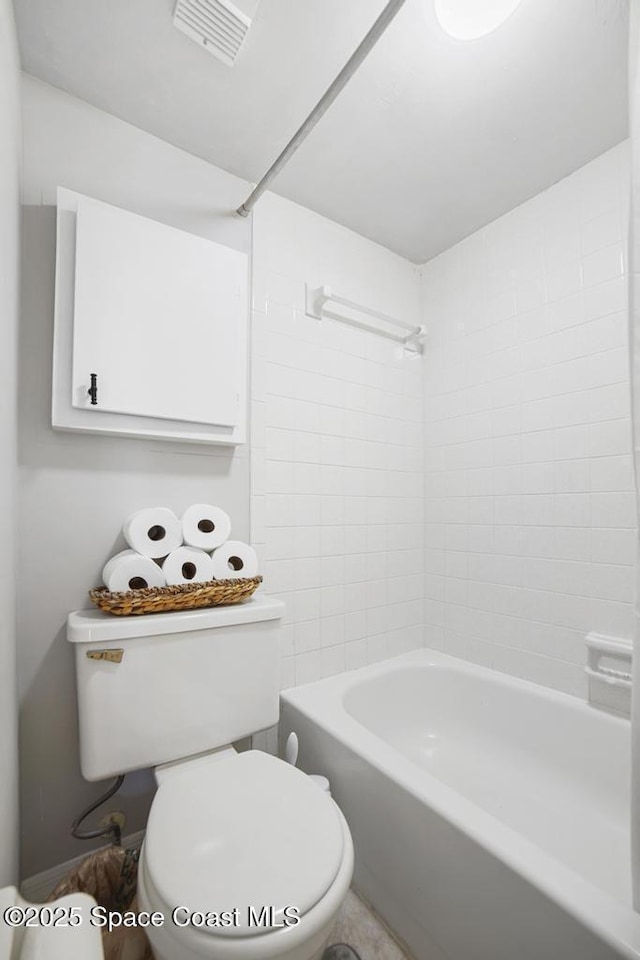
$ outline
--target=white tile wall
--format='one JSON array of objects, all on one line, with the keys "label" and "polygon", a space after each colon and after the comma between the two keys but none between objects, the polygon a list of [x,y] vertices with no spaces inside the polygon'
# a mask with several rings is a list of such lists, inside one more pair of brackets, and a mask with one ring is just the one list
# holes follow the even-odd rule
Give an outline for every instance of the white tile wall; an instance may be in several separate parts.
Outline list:
[{"label": "white tile wall", "polygon": [[252,461],[252,541],[261,554],[266,590],[286,599],[287,614],[282,637],[282,686],[301,684],[423,645],[423,482],[422,367],[419,359],[402,357],[399,347],[376,336],[327,320],[320,323],[304,315],[305,282],[330,285],[340,294],[418,324],[420,312],[420,283],[417,269],[403,259],[329,221],[279,197],[267,195],[254,213],[251,455]]},{"label": "white tile wall", "polygon": [[424,266],[422,279],[423,311],[430,334],[424,361],[425,443],[425,614],[427,645],[575,694],[585,694],[583,635],[590,630],[631,637],[635,525],[629,401],[626,296],[623,256],[626,227],[628,165],[627,144],[622,144]]},{"label": "white tile wall", "polygon": [[[626,227],[628,159],[624,143],[418,270],[386,250],[284,199],[268,195],[255,213],[253,275],[252,416],[252,540],[261,554],[267,589],[288,602],[282,642],[282,685],[299,684],[389,656],[423,643],[574,694],[585,695],[584,636],[589,630],[631,636],[636,524],[630,436],[626,296],[623,256]],[[427,326],[430,332],[423,363],[400,356],[395,345],[326,320],[320,324],[304,315],[304,284],[327,284],[348,297]]]}]

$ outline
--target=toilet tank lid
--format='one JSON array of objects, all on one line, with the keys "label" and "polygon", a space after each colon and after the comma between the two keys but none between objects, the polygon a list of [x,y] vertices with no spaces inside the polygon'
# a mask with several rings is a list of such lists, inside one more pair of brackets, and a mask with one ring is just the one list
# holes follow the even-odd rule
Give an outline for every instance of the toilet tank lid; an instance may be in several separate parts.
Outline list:
[{"label": "toilet tank lid", "polygon": [[129,616],[116,616],[96,610],[81,610],[70,613],[67,619],[67,640],[73,643],[106,642],[176,633],[251,623],[282,618],[285,610],[283,601],[259,593],[246,601],[234,605],[160,614]]}]

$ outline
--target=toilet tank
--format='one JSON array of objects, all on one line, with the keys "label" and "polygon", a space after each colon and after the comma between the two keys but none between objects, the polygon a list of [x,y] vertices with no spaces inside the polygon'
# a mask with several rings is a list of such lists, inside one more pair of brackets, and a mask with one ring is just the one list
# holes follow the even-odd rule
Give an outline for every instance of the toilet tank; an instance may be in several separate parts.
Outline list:
[{"label": "toilet tank", "polygon": [[75,647],[81,766],[84,778],[96,780],[182,758],[222,746],[277,723],[279,703],[278,650],[279,622],[285,611],[283,602],[260,594],[242,604],[198,610],[143,616],[118,617],[87,609],[68,615],[67,638]]}]

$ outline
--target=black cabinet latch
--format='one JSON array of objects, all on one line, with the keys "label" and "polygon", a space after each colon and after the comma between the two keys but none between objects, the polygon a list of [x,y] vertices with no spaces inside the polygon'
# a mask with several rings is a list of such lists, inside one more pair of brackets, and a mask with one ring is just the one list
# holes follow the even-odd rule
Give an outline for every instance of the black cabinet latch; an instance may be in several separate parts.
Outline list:
[{"label": "black cabinet latch", "polygon": [[90,376],[90,387],[87,392],[91,399],[91,405],[97,405],[98,401],[97,396],[97,374],[93,373]]}]

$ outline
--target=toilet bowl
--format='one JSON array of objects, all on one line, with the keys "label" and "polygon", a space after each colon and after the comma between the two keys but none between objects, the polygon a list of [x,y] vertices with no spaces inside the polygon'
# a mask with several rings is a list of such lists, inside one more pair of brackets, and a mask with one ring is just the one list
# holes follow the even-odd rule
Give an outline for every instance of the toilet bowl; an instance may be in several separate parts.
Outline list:
[{"label": "toilet bowl", "polygon": [[212,960],[310,960],[321,955],[334,919],[349,887],[353,871],[353,847],[348,827],[337,805],[298,769],[256,750],[238,754],[231,750],[174,766],[159,775],[159,787],[151,809],[139,869],[138,895],[141,908],[164,916],[164,925],[146,930],[157,960],[208,958]]},{"label": "toilet bowl", "polygon": [[145,928],[157,960],[317,960],[353,877],[353,846],[347,823],[333,799],[297,768],[260,751],[236,752],[229,744],[276,723],[279,715],[278,648],[283,602],[261,595],[236,606],[139,617],[110,617],[97,611],[80,611],[68,616],[67,639],[75,645],[82,772],[88,780],[100,780],[135,769],[154,767],[158,788],[152,804],[139,865],[138,896],[141,909],[159,918]]}]

